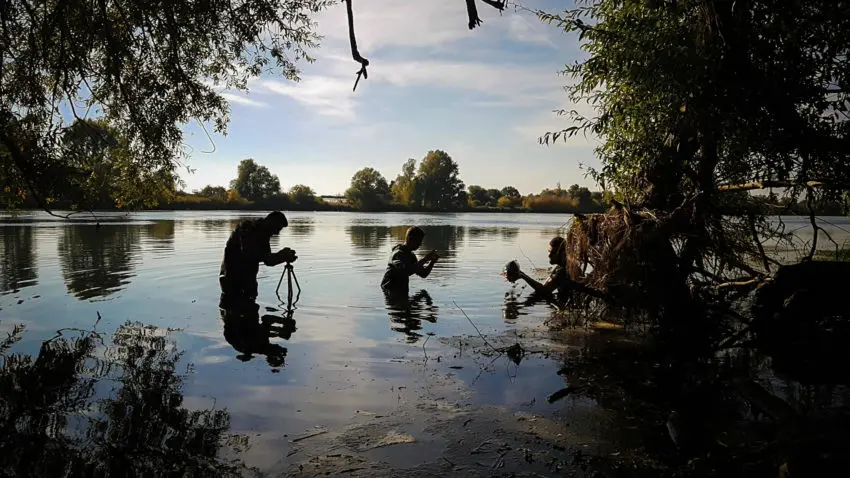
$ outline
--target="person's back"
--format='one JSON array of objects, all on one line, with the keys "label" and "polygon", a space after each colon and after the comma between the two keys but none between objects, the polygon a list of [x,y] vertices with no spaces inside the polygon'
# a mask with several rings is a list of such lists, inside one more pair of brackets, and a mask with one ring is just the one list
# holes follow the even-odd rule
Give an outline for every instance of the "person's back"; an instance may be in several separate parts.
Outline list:
[{"label": "person's back", "polygon": [[434,250],[418,261],[414,252],[420,247],[424,236],[424,231],[420,228],[415,226],[408,229],[404,243],[394,246],[384,275],[381,284],[382,289],[394,291],[407,291],[410,276],[416,274],[423,278],[428,276],[438,256]]},{"label": "person's back", "polygon": [[269,266],[273,266],[281,263],[294,261],[296,257],[293,250],[286,248],[272,255],[270,248],[270,242],[271,236],[279,233],[282,228],[287,226],[288,222],[282,213],[275,211],[262,219],[256,220],[247,220],[239,224],[231,234],[226,244],[219,277],[222,293],[230,299],[254,299],[257,295],[257,277],[260,262]]},{"label": "person's back", "polygon": [[243,288],[241,285],[257,275],[260,263],[265,256],[270,253],[269,235],[265,234],[259,226],[260,220],[246,220],[239,224],[229,237],[225,247],[224,257],[221,265],[220,276],[223,292],[239,295]]}]

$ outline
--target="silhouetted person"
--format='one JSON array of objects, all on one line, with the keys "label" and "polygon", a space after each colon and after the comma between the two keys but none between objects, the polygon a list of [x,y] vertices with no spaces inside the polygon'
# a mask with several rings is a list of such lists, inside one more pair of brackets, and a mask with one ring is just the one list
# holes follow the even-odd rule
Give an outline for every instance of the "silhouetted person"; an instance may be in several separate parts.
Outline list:
[{"label": "silhouetted person", "polygon": [[422,260],[417,260],[414,252],[421,246],[425,233],[420,227],[412,226],[406,232],[405,242],[394,246],[384,275],[381,284],[382,289],[407,294],[409,281],[409,277],[414,274],[424,278],[428,276],[439,257],[436,251],[431,251]]},{"label": "silhouetted person", "polygon": [[270,267],[286,262],[294,262],[297,258],[295,251],[289,248],[285,248],[273,254],[270,249],[270,239],[289,224],[283,212],[275,211],[264,218],[257,220],[247,220],[238,225],[231,235],[227,242],[219,276],[222,293],[231,301],[250,301],[256,298],[258,286],[256,279],[260,262]]},{"label": "silhouetted person", "polygon": [[555,292],[559,302],[565,302],[575,290],[596,297],[603,298],[603,293],[578,282],[571,278],[567,268],[566,240],[561,237],[556,237],[550,240],[548,251],[549,263],[555,266],[546,280],[542,283],[522,272],[516,262],[509,263],[506,273],[507,279],[512,282],[522,278],[532,287],[537,298],[555,298]]},{"label": "silhouetted person", "polygon": [[223,295],[220,304],[220,312],[224,325],[224,339],[237,351],[241,353],[236,358],[242,361],[250,361],[254,355],[265,355],[267,363],[273,367],[279,367],[284,365],[287,352],[286,348],[270,342],[271,337],[278,337],[288,340],[295,330],[295,321],[290,317],[280,317],[272,315],[266,315],[259,317],[259,305],[253,302],[247,301],[235,305],[226,301]]}]

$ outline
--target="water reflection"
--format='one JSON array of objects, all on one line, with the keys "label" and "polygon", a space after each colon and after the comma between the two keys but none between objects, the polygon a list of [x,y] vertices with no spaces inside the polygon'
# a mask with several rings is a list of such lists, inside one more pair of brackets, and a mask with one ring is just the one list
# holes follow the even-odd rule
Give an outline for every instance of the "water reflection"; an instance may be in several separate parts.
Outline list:
[{"label": "water reflection", "polygon": [[175,227],[174,221],[170,220],[160,220],[148,225],[141,227],[142,232],[148,240],[154,253],[170,253],[174,251]]},{"label": "water reflection", "polygon": [[124,288],[133,276],[134,263],[138,255],[140,236],[140,228],[135,225],[110,224],[100,227],[81,225],[65,226],[57,247],[61,262],[62,273],[68,290],[74,297],[83,300],[107,296]]},{"label": "water reflection", "polygon": [[[347,227],[346,230],[352,244],[356,250],[376,250],[381,248],[389,239],[393,231],[390,227],[381,225],[367,225],[355,224]],[[402,242],[404,233],[402,233]]]},{"label": "water reflection", "polygon": [[[96,332],[79,331],[69,338],[60,334],[42,344],[36,356],[17,354],[5,355],[0,372],[0,465],[11,476],[154,476],[171,475],[238,476],[244,465],[219,459],[219,451],[245,441],[243,437],[229,436],[230,416],[226,410],[182,408],[185,377],[177,372],[182,353],[161,329],[128,322],[117,329],[109,346]],[[0,344],[0,352],[4,352],[21,337],[22,329],[17,329]]]},{"label": "water reflection", "polygon": [[466,231],[472,239],[493,239],[500,238],[507,241],[515,239],[519,233],[519,227],[491,227],[471,226],[465,229]]},{"label": "water reflection", "polygon": [[35,255],[37,255],[36,245],[34,239],[34,227],[0,226],[0,292],[11,291],[24,287],[37,285],[37,272]]},{"label": "water reflection", "polygon": [[314,219],[307,217],[299,217],[288,220],[288,227],[283,231],[294,236],[309,236],[313,234],[315,228]]},{"label": "water reflection", "polygon": [[425,233],[425,237],[420,250],[424,254],[432,250],[436,250],[440,254],[441,258],[451,258],[456,256],[457,252],[458,244],[463,241],[465,230],[465,226],[458,226],[443,225],[439,226],[421,226]]},{"label": "water reflection", "polygon": [[434,305],[431,297],[427,291],[423,289],[410,297],[407,291],[396,291],[384,290],[386,306],[390,318],[392,330],[405,334],[407,343],[416,343],[422,335],[418,331],[422,330],[422,320],[436,324],[438,312],[438,307]]},{"label": "water reflection", "polygon": [[612,413],[611,440],[631,450],[613,462],[617,467],[658,476],[775,476],[784,462],[793,476],[829,476],[831,471],[849,465],[845,451],[850,439],[847,431],[850,424],[850,388],[834,386],[807,386],[781,379],[770,372],[768,361],[760,360],[747,350],[727,352],[721,359],[700,362],[676,360],[668,351],[620,330],[599,330],[581,338],[567,355],[559,375],[563,376],[565,388],[550,396],[550,402],[568,396],[589,397],[597,404]]},{"label": "water reflection", "polygon": [[234,230],[242,222],[243,218],[229,218],[227,219],[208,219],[196,221],[186,221],[194,228],[201,230],[205,235],[217,237],[224,234],[228,234]]},{"label": "water reflection", "polygon": [[263,355],[270,366],[275,368],[284,366],[288,349],[270,341],[275,338],[289,340],[296,330],[296,323],[293,317],[294,310],[290,307],[281,315],[266,314],[260,317],[258,304],[252,302],[237,304],[230,304],[223,295],[219,304],[220,315],[223,322],[223,334],[225,339],[239,354],[236,358],[244,362],[250,361],[256,355]]}]

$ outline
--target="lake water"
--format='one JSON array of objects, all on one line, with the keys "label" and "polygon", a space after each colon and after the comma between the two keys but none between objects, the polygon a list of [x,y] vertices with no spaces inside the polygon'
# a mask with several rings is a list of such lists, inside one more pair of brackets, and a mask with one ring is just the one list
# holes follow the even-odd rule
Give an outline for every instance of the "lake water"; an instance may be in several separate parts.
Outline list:
[{"label": "lake water", "polygon": [[[469,403],[507,407],[574,421],[595,404],[582,398],[548,404],[545,396],[564,386],[557,361],[541,356],[529,357],[519,365],[500,362],[490,367],[464,354],[462,336],[477,336],[470,319],[485,336],[509,335],[515,328],[538,325],[551,316],[552,309],[544,304],[524,308],[515,299],[529,291],[506,283],[500,274],[506,262],[516,258],[525,270],[547,268],[547,242],[553,235],[564,234],[569,215],[503,214],[423,214],[289,213],[290,226],[271,242],[273,250],[286,246],[297,250],[295,269],[302,291],[295,309],[288,314],[274,293],[283,269],[260,267],[259,290],[260,315],[275,316],[274,328],[226,331],[219,307],[218,272],[225,242],[239,220],[260,215],[237,212],[152,212],[103,219],[99,227],[84,218],[64,222],[39,213],[4,219],[0,231],[0,338],[24,325],[4,354],[44,355],[43,342],[58,335],[70,345],[95,331],[99,339],[76,372],[91,379],[91,389],[81,402],[69,405],[58,433],[92,435],[92,416],[106,431],[118,417],[134,416],[148,441],[207,431],[196,420],[213,420],[214,411],[227,410],[227,421],[220,435],[239,437],[236,455],[248,465],[270,473],[285,470],[295,437],[312,430],[340,428],[363,414],[381,415],[415,401],[439,382],[442,392]],[[408,224],[422,226],[427,233],[421,251],[437,250],[441,257],[428,279],[411,278],[410,290],[418,300],[408,308],[389,307],[379,285],[392,246],[400,241]],[[143,390],[149,385],[164,394],[152,399],[172,411],[152,417],[141,412],[117,412],[123,396],[133,390],[142,409],[150,399]],[[176,409],[208,411],[200,418],[173,418]],[[833,234],[840,238],[850,224],[846,219],[834,218]],[[102,399],[113,400],[108,407],[91,405]],[[160,435],[150,432],[161,419]]]}]

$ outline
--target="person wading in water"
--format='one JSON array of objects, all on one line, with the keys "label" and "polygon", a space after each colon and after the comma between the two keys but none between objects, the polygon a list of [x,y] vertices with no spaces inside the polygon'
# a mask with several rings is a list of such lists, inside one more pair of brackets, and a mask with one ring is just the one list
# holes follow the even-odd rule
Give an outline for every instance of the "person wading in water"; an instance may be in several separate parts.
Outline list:
[{"label": "person wading in water", "polygon": [[231,304],[253,302],[258,294],[257,276],[260,262],[270,267],[285,263],[294,262],[297,258],[294,250],[287,247],[272,254],[270,247],[270,239],[289,224],[283,212],[275,211],[261,219],[244,221],[234,230],[227,241],[219,277],[222,294],[222,304]]},{"label": "person wading in water", "polygon": [[423,259],[418,261],[414,252],[420,247],[425,236],[424,232],[421,228],[414,226],[407,230],[404,243],[394,246],[384,275],[381,284],[382,289],[386,292],[395,294],[400,293],[407,294],[410,276],[415,274],[425,279],[430,273],[435,263],[440,258],[436,251],[429,252]]}]

